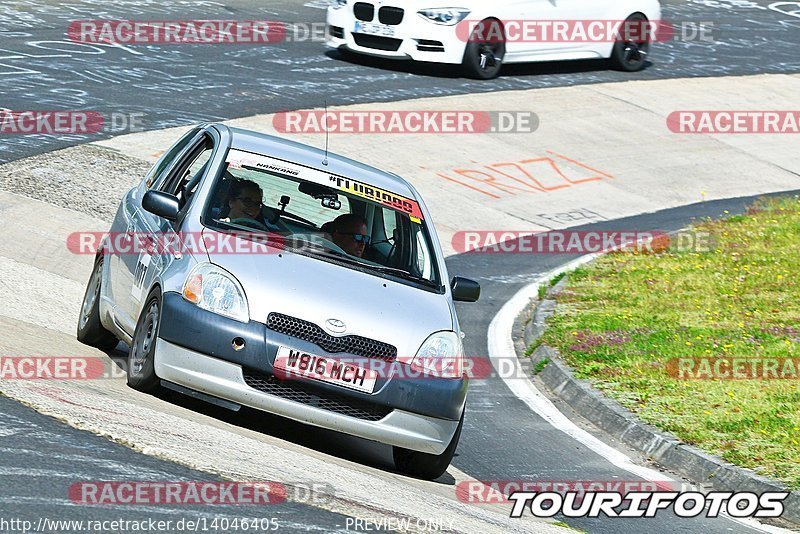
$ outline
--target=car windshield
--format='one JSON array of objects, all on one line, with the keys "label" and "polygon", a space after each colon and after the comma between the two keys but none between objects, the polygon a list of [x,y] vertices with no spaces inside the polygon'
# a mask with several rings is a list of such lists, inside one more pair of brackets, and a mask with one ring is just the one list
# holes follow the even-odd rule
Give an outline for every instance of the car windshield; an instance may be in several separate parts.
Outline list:
[{"label": "car windshield", "polygon": [[417,202],[392,192],[383,190],[349,177],[340,176],[270,157],[232,149],[228,154],[225,170],[214,185],[204,218],[206,223],[217,230],[247,234],[271,234],[283,246],[295,252],[333,263],[438,289],[441,285],[431,245],[430,237]]}]

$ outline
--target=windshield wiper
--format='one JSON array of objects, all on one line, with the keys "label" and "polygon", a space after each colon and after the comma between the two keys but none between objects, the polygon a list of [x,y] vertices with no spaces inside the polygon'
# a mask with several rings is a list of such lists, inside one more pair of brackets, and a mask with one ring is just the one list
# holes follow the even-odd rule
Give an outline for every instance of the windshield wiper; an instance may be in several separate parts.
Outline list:
[{"label": "windshield wiper", "polygon": [[315,256],[333,256],[337,261],[340,260],[351,265],[360,267],[395,276],[436,289],[440,289],[440,285],[430,280],[416,276],[407,271],[400,269],[362,261],[355,257],[348,254],[329,249],[321,245],[312,242],[303,240],[303,245],[312,245],[315,249],[306,248],[298,249],[297,252],[309,254]]},{"label": "windshield wiper", "polygon": [[440,285],[428,279],[416,276],[409,272],[401,269],[379,265],[377,266],[369,266],[380,272],[400,277],[404,279],[425,285],[429,287],[439,289]]},{"label": "windshield wiper", "polygon": [[368,268],[385,274],[389,274],[398,277],[434,288],[438,288],[441,286],[430,280],[416,276],[409,272],[402,269],[371,263],[366,263],[351,256],[327,249],[325,249],[325,252],[347,261],[352,264]]}]

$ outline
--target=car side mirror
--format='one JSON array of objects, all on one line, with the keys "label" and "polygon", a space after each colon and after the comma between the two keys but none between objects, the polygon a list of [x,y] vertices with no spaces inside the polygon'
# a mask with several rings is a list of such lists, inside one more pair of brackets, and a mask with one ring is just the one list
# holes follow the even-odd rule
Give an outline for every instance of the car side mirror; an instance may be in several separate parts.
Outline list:
[{"label": "car side mirror", "polygon": [[469,279],[456,276],[451,280],[451,288],[454,301],[469,302],[476,302],[480,296],[480,286],[478,282]]},{"label": "car side mirror", "polygon": [[177,219],[180,207],[178,198],[173,195],[161,191],[151,190],[146,192],[142,199],[142,205],[143,209],[155,215],[174,222]]}]

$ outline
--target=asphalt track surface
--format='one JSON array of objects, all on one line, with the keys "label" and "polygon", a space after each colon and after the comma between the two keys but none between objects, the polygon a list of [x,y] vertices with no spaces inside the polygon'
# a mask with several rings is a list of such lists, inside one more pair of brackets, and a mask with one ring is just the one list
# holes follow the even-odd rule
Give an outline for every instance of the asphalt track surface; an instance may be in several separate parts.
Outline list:
[{"label": "asphalt track surface", "polygon": [[[364,58],[354,63],[343,60],[337,52],[329,50],[309,29],[324,22],[324,0],[214,1],[209,0],[160,2],[156,0],[18,0],[0,5],[0,105],[9,109],[86,110],[100,111],[109,122],[111,114],[137,114],[137,127],[152,129],[294,109],[322,108],[325,100],[330,105],[402,100],[422,97],[644,79],[796,72],[800,69],[800,14],[797,2],[783,2],[772,10],[766,7],[775,3],[767,0],[671,0],[664,2],[663,18],[679,28],[705,23],[715,36],[714,42],[659,42],[651,53],[652,65],[641,73],[631,74],[608,70],[604,61],[563,62],[508,66],[496,81],[478,81],[461,78],[457,68]],[[69,42],[66,32],[71,20],[102,19],[146,20],[233,19],[277,20],[297,27],[293,41],[262,45],[172,45],[102,46]],[[64,136],[0,136],[0,162],[115,135],[110,129],[99,134]]]},{"label": "asphalt track surface", "polygon": [[80,532],[80,527],[75,523],[68,525],[63,522],[83,522],[86,529],[92,521],[171,522],[173,532],[180,521],[193,521],[208,528],[210,532],[224,532],[229,530],[210,527],[237,520],[265,522],[260,531],[269,531],[270,525],[277,525],[279,532],[346,532],[346,517],[311,506],[290,502],[272,504],[195,506],[191,505],[81,505],[71,499],[70,486],[79,481],[130,481],[139,480],[181,482],[224,482],[222,479],[143,454],[135,453],[125,446],[74,428],[4,397],[0,397],[0,472],[3,478],[0,493],[0,532],[14,532],[14,524],[10,520],[29,521],[32,526],[41,526],[39,532]]},{"label": "asphalt track surface", "polygon": [[[772,2],[686,2],[664,5],[666,20],[711,21],[719,27],[719,43],[661,43],[654,52],[653,63],[645,72],[631,75],[606,70],[602,62],[517,66],[507,69],[497,81],[477,82],[460,78],[454,69],[370,60],[348,63],[316,41],[264,46],[205,46],[89,47],[65,43],[65,29],[69,20],[94,18],[167,19],[271,19],[301,23],[323,21],[324,11],[298,2],[174,2],[165,7],[156,1],[98,2],[24,0],[0,7],[0,96],[3,107],[11,109],[90,109],[104,113],[143,113],[144,127],[150,129],[292,109],[320,107],[324,98],[331,105],[406,99],[419,97],[639,79],[763,73],[798,72],[800,63],[796,52],[800,39],[800,18],[765,8]],[[0,508],[5,516],[61,519],[141,517],[141,510],[96,509],[71,505],[65,498],[64,485],[75,479],[143,479],[208,480],[212,477],[140,454],[74,429],[1,397],[2,415]],[[465,429],[453,466],[481,480],[636,480],[532,414],[498,379],[472,384]],[[478,279],[484,288],[480,303],[458,307],[463,329],[477,333],[464,341],[467,354],[487,355],[485,331],[501,305],[528,281],[573,258],[562,255],[469,255],[449,258],[449,272]],[[683,227],[695,217],[742,211],[746,198],[685,207],[585,228],[671,230]],[[107,131],[102,135],[65,138],[34,136],[0,138],[0,161],[7,161],[113,135]],[[743,532],[746,527],[728,520],[679,519],[663,514],[645,524],[651,532]],[[287,530],[304,525],[326,531],[342,526],[343,517],[300,504],[281,509]],[[643,521],[570,519],[568,524],[592,532],[642,532]],[[314,446],[337,455],[342,444]],[[304,429],[285,438],[305,443]],[[173,517],[183,510],[147,510]]]}]

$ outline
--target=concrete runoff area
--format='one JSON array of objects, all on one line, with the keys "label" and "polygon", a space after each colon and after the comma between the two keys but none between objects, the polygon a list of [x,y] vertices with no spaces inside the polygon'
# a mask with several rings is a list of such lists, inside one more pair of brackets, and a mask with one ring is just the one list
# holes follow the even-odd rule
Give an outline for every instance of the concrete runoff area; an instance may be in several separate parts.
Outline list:
[{"label": "concrete runoff area", "polygon": [[[391,105],[392,110],[484,109],[534,111],[542,122],[537,132],[528,134],[331,135],[330,150],[396,173],[410,180],[426,199],[447,254],[453,254],[452,235],[463,230],[546,230],[639,214],[701,201],[796,189],[800,163],[794,135],[709,136],[672,134],[665,123],[670,112],[683,109],[792,109],[800,83],[799,75],[765,75],[748,77],[652,81],[414,100]],[[557,531],[558,527],[532,520],[509,520],[507,506],[481,507],[457,501],[451,485],[471,477],[451,466],[446,484],[409,479],[390,472],[380,453],[365,453],[373,462],[351,462],[343,444],[341,458],[319,452],[310,441],[291,442],[239,423],[231,425],[217,411],[182,401],[169,402],[128,389],[123,378],[95,381],[2,381],[1,392],[80,428],[126,443],[137,450],[231,478],[288,480],[308,477],[337,482],[337,498],[326,508],[345,514],[452,518],[456,529],[466,531]],[[186,128],[130,135],[21,160],[0,167],[0,185],[9,192],[0,193],[0,218],[4,237],[0,250],[0,273],[9,285],[24,290],[0,311],[3,333],[0,346],[4,354],[106,356],[74,341],[74,327],[93,257],[70,254],[64,245],[70,232],[105,230],[123,192]],[[271,115],[229,121],[231,125],[272,132]],[[88,175],[115,177],[86,198]],[[292,135],[292,139],[322,147],[324,135]],[[276,428],[295,425],[267,415],[264,420]],[[577,211],[590,215],[577,223],[562,215]],[[390,109],[386,103],[347,109]],[[321,439],[337,440],[333,433],[320,432]],[[119,348],[111,357],[124,360],[125,352]],[[40,187],[30,188],[28,179],[40,181]]]},{"label": "concrete runoff area", "polygon": [[[665,119],[675,110],[790,110],[796,107],[800,75],[761,75],[741,77],[645,81],[421,99],[394,103],[350,106],[328,110],[420,110],[531,111],[539,117],[539,129],[532,133],[441,134],[330,134],[329,150],[401,175],[418,189],[428,205],[447,255],[454,253],[450,238],[457,232],[467,230],[539,231],[563,226],[558,216],[578,209],[598,220],[608,220],[700,201],[795,189],[800,166],[796,135],[718,135],[672,134]],[[127,155],[152,161],[184,131],[185,127],[141,134],[132,134],[95,143]],[[273,114],[227,121],[231,125],[273,134]],[[285,137],[322,148],[326,139],[323,134],[286,135]]]}]

